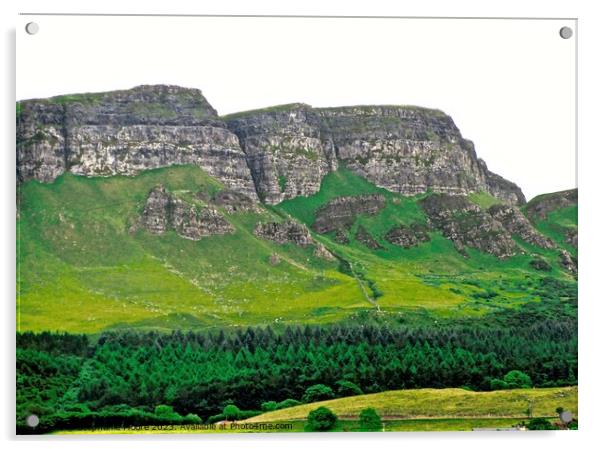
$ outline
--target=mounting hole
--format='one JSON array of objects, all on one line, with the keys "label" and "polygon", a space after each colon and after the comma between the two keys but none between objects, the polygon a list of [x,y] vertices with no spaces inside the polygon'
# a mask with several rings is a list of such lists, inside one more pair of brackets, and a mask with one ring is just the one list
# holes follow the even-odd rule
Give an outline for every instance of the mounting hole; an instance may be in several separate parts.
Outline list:
[{"label": "mounting hole", "polygon": [[30,22],[26,24],[25,29],[28,34],[32,35],[36,34],[39,30],[39,26],[37,23],[33,22]]},{"label": "mounting hole", "polygon": [[562,422],[566,424],[571,422],[573,420],[573,416],[571,412],[569,411],[564,411],[560,414],[560,418]]},{"label": "mounting hole", "polygon": [[31,415],[29,415],[26,419],[26,423],[28,427],[34,428],[38,426],[40,421],[39,417],[37,415],[33,414]]},{"label": "mounting hole", "polygon": [[559,33],[562,39],[567,39],[571,38],[573,34],[573,30],[569,27],[565,26],[560,29]]}]

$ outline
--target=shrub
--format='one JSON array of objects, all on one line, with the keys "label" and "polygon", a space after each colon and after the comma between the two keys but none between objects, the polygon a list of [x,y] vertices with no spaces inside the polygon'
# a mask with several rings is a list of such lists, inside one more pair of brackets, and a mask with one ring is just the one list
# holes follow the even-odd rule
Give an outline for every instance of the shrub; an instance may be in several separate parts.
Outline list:
[{"label": "shrub", "polygon": [[332,429],[336,424],[338,420],[337,416],[329,409],[326,407],[319,407],[309,413],[307,420],[307,430],[314,431],[326,431]]},{"label": "shrub", "polygon": [[359,416],[360,426],[361,430],[370,431],[376,431],[381,429],[382,425],[381,419],[374,408],[366,408],[361,411]]},{"label": "shrub", "polygon": [[173,420],[177,420],[181,419],[181,417],[178,413],[174,411],[172,406],[164,405],[157,405],[154,410],[154,414],[158,417],[165,419]]},{"label": "shrub", "polygon": [[263,411],[267,412],[276,410],[278,406],[278,403],[274,401],[273,401],[262,402],[261,407],[262,411]]},{"label": "shrub", "polygon": [[202,422],[202,420],[198,415],[190,413],[184,417],[184,423],[189,424],[201,424]]},{"label": "shrub", "polygon": [[526,425],[527,429],[532,430],[554,430],[555,428],[547,419],[543,418],[533,418]]},{"label": "shrub", "polygon": [[239,419],[241,412],[241,410],[235,405],[231,404],[226,406],[223,410],[222,415],[228,420],[235,420]]},{"label": "shrub", "polygon": [[504,381],[499,379],[492,379],[490,382],[490,389],[493,390],[502,390],[507,389],[509,388],[508,384]]},{"label": "shrub", "polygon": [[325,385],[321,384],[317,384],[311,386],[307,388],[303,397],[303,402],[309,403],[319,401],[330,399],[334,398],[334,394],[333,390],[329,387]]},{"label": "shrub", "polygon": [[360,387],[349,381],[341,380],[336,382],[338,396],[343,397],[349,396],[360,395],[364,394]]},{"label": "shrub", "polygon": [[508,384],[508,388],[532,388],[532,381],[529,375],[521,371],[517,370],[512,370],[505,375],[503,380]]}]

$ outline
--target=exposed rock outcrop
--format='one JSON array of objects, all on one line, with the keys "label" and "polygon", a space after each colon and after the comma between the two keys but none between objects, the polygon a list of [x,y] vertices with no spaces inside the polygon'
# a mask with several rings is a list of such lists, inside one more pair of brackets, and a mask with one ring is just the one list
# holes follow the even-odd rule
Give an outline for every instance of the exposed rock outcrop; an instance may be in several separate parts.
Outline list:
[{"label": "exposed rock outcrop", "polygon": [[440,111],[417,107],[399,106],[364,106],[329,108],[314,108],[301,104],[293,104],[225,116],[228,127],[237,134],[246,153],[258,193],[269,204],[300,195],[307,195],[318,191],[322,177],[337,166],[339,161],[357,174],[386,189],[406,195],[412,195],[429,191],[454,194],[465,194],[484,190],[510,204],[524,204],[525,198],[518,186],[489,171],[484,161],[477,158],[472,142],[464,139],[450,117]]},{"label": "exposed rock outcrop", "polygon": [[300,223],[292,220],[288,220],[281,222],[276,222],[258,223],[254,231],[256,236],[281,244],[292,243],[298,246],[305,247],[315,243],[307,227]]},{"label": "exposed rock outcrop", "polygon": [[286,199],[315,194],[319,191],[322,178],[337,167],[337,163],[334,148],[331,142],[322,140],[318,122],[310,106],[299,104],[295,104],[258,111],[231,115],[225,118],[229,127],[239,138],[247,158],[259,197],[269,204],[275,204]]},{"label": "exposed rock outcrop", "polygon": [[221,207],[228,213],[247,212],[255,212],[257,213],[261,211],[257,203],[246,195],[236,191],[228,189],[225,189],[218,192],[213,198],[207,199],[207,201],[216,206]]},{"label": "exposed rock outcrop", "polygon": [[374,238],[364,227],[360,225],[356,232],[356,239],[361,243],[367,247],[374,250],[383,248]]},{"label": "exposed rock outcrop", "polygon": [[578,200],[578,189],[572,189],[564,191],[541,195],[538,196],[529,201],[525,208],[527,216],[532,220],[538,220],[545,219],[549,213],[555,210],[577,204]]},{"label": "exposed rock outcrop", "polygon": [[196,164],[229,187],[257,200],[253,182],[237,137],[229,131],[199,90],[170,86],[141,86],[130,90],[58,97],[44,100],[20,101],[17,128],[17,170],[19,182],[35,179],[44,182],[50,182],[66,171],[86,176],[134,175],[144,170],[180,164]]},{"label": "exposed rock outcrop", "polygon": [[324,176],[342,163],[357,174],[386,189],[406,195],[431,191],[452,194],[486,191],[509,204],[523,204],[524,196],[516,185],[490,172],[483,161],[477,158],[473,144],[462,137],[452,119],[441,111],[410,106],[360,106],[316,109],[301,103],[230,115],[221,119],[199,90],[160,85],[139,87],[122,91],[64,96],[41,100],[19,101],[17,129],[17,169],[19,182],[35,179],[50,183],[65,171],[85,176],[133,175],[143,170],[180,164],[195,164],[219,180],[228,188],[244,194],[255,201],[259,198],[271,205],[292,197],[316,194]]},{"label": "exposed rock outcrop", "polygon": [[335,260],[334,255],[320,243],[314,240],[306,226],[293,220],[287,220],[282,222],[276,222],[258,223],[255,228],[254,234],[264,239],[272,241],[279,244],[291,243],[301,247],[315,246],[314,255],[329,261]]},{"label": "exposed rock outcrop", "polygon": [[451,196],[443,194],[435,194],[427,197],[419,202],[426,213],[432,226],[442,232],[444,236],[452,241],[460,253],[467,255],[465,247],[471,247],[488,253],[500,258],[507,258],[516,254],[519,250],[510,234],[499,221],[495,220],[490,214],[482,210],[477,205],[470,203],[464,196]]},{"label": "exposed rock outcrop", "polygon": [[565,231],[565,242],[571,245],[576,248],[578,247],[578,232],[577,228],[570,228]]},{"label": "exposed rock outcrop", "polygon": [[419,223],[414,223],[409,226],[399,225],[389,230],[385,236],[385,239],[392,244],[406,248],[410,248],[418,245],[422,243],[430,241],[430,239],[427,226]]},{"label": "exposed rock outcrop", "polygon": [[560,265],[571,274],[576,277],[578,273],[577,259],[572,256],[568,251],[562,249],[560,250],[559,259]]},{"label": "exposed rock outcrop", "polygon": [[546,260],[540,257],[537,257],[532,260],[529,263],[530,266],[539,271],[542,271],[547,272],[551,271],[552,267]]},{"label": "exposed rock outcrop", "polygon": [[323,136],[333,141],[339,159],[350,169],[379,186],[404,195],[411,195],[430,191],[452,194],[464,194],[483,190],[511,204],[521,204],[525,202],[525,197],[516,185],[490,172],[482,160],[478,160],[472,142],[463,138],[451,118],[441,111],[417,107],[397,106],[358,106],[354,107],[326,108],[317,110],[323,122]]},{"label": "exposed rock outcrop", "polygon": [[354,222],[358,215],[375,215],[385,207],[385,197],[380,194],[365,194],[365,195],[337,197],[318,209],[316,212],[316,218],[312,228],[319,233],[327,233],[332,231],[348,229]]},{"label": "exposed rock outcrop", "polygon": [[514,206],[500,205],[493,205],[488,210],[492,217],[501,223],[510,233],[519,237],[526,242],[546,249],[551,249],[556,247],[552,240],[546,237],[536,230],[518,208]]},{"label": "exposed rock outcrop", "polygon": [[201,207],[186,202],[170,193],[162,186],[158,186],[151,191],[145,205],[140,221],[140,225],[153,234],[163,234],[172,228],[179,235],[187,239],[198,240],[206,236],[229,234],[235,231],[232,225],[217,211],[210,207]]}]

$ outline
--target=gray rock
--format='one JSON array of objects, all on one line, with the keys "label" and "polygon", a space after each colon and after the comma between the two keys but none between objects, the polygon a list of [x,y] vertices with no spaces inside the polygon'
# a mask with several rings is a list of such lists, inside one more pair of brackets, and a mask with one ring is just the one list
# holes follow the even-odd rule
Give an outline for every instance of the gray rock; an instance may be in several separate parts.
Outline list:
[{"label": "gray rock", "polygon": [[291,243],[301,247],[315,246],[314,256],[330,261],[335,260],[335,256],[320,243],[314,240],[306,226],[293,220],[287,220],[282,222],[276,222],[258,223],[255,228],[254,234],[264,239],[272,241],[279,244]]},{"label": "gray rock", "polygon": [[307,227],[302,224],[292,220],[289,220],[281,222],[276,222],[258,223],[255,228],[254,234],[260,237],[280,244],[291,243],[302,247],[306,247],[315,243]]},{"label": "gray rock", "polygon": [[392,244],[406,248],[410,248],[418,245],[422,243],[430,241],[430,239],[427,226],[418,223],[414,223],[409,226],[399,225],[389,230],[385,236],[385,239]]},{"label": "gray rock", "polygon": [[225,117],[229,128],[238,136],[247,158],[259,197],[269,204],[275,204],[287,199],[315,194],[319,191],[322,178],[329,172],[337,168],[337,161],[332,143],[322,140],[318,120],[310,106],[300,104],[277,107],[266,110],[237,114]]},{"label": "gray rock", "polygon": [[337,230],[339,231],[349,229],[353,224],[358,215],[375,215],[385,207],[385,197],[380,194],[367,194],[365,195],[337,197],[318,209],[316,212],[316,218],[312,228],[319,233],[326,233]]},{"label": "gray rock", "polygon": [[361,243],[369,248],[374,250],[378,249],[382,249],[382,247],[366,229],[362,226],[358,226],[355,238]]},{"label": "gray rock", "polygon": [[451,194],[466,194],[471,192],[486,191],[511,204],[521,204],[525,202],[525,197],[516,185],[490,172],[482,161],[477,158],[473,143],[463,138],[451,118],[441,111],[415,107],[393,106],[359,106],[355,107],[327,108],[317,110],[323,121],[323,137],[332,140],[337,150],[338,157],[347,167],[380,187],[406,195],[412,195],[429,191]]},{"label": "gray rock", "polygon": [[195,164],[222,182],[228,188],[244,194],[255,201],[259,198],[269,204],[318,192],[323,177],[342,163],[357,174],[386,189],[406,195],[431,191],[452,194],[486,191],[510,204],[523,204],[524,196],[516,185],[490,172],[483,161],[477,159],[473,144],[462,136],[450,117],[440,111],[409,106],[364,106],[333,108],[314,108],[300,103],[230,115],[221,119],[199,90],[160,85],[137,87],[129,90],[65,96],[19,102],[17,126],[17,170],[19,183],[34,179],[49,183],[62,173],[69,172],[84,176],[134,175],[144,170],[180,164]]},{"label": "gray rock", "polygon": [[559,261],[561,266],[571,274],[577,278],[578,270],[577,259],[572,256],[567,250],[561,249],[559,255]]},{"label": "gray rock", "polygon": [[86,94],[20,102],[17,130],[17,169],[19,182],[35,179],[49,183],[66,171],[85,176],[134,175],[144,170],[174,165],[189,164],[197,165],[229,187],[257,201],[257,196],[244,154],[235,135],[229,131],[199,90],[168,86],[141,86],[130,90],[93,94]]},{"label": "gray rock", "polygon": [[546,237],[536,230],[518,208],[514,206],[502,205],[493,205],[488,210],[489,214],[503,225],[510,233],[519,237],[526,242],[546,249],[551,249],[556,247],[553,241]]},{"label": "gray rock", "polygon": [[188,203],[170,193],[162,186],[158,186],[151,191],[145,205],[140,221],[140,226],[147,230],[151,233],[161,235],[169,230],[173,230],[182,237],[193,240],[199,240],[204,237],[234,233],[234,227],[217,211],[210,207],[200,207],[195,204]]},{"label": "gray rock", "polygon": [[565,242],[571,245],[576,248],[578,247],[578,232],[577,228],[570,228],[565,231]]},{"label": "gray rock", "polygon": [[500,222],[496,220],[488,213],[476,205],[471,203],[463,196],[451,196],[443,194],[432,194],[419,202],[427,215],[432,226],[453,242],[457,250],[462,254],[467,255],[465,247],[471,247],[490,254],[502,259],[515,255],[519,250],[511,235]]},{"label": "gray rock", "polygon": [[547,218],[548,214],[553,211],[562,208],[563,208],[578,204],[578,189],[572,189],[564,191],[540,195],[532,199],[526,206],[526,213],[530,220],[541,220]]}]

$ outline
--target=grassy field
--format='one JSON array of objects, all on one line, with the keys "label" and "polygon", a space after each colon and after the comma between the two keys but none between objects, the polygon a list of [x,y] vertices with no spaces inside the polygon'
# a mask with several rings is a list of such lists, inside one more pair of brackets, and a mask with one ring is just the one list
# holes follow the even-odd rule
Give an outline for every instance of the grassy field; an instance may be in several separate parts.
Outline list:
[{"label": "grassy field", "polygon": [[[300,323],[317,324],[334,322],[376,312],[375,299],[381,314],[412,319],[426,315],[437,318],[476,317],[539,300],[537,288],[524,281],[542,276],[529,265],[534,253],[547,260],[553,269],[545,275],[574,282],[559,266],[557,253],[520,243],[526,253],[504,261],[472,249],[467,259],[459,254],[450,242],[437,232],[430,232],[431,241],[408,250],[388,243],[383,236],[393,225],[427,221],[417,201],[423,196],[405,197],[381,189],[343,168],[326,176],[317,195],[296,198],[256,212],[226,215],[236,233],[190,241],[171,232],[158,236],[134,227],[150,190],[160,183],[183,197],[201,190],[212,194],[224,187],[197,167],[181,166],[147,171],[135,177],[88,178],[65,174],[49,185],[30,180],[19,188],[17,331],[46,330],[95,333],[108,329],[137,328],[165,330]],[[289,215],[311,226],[318,208],[336,196],[379,192],[386,197],[386,206],[377,216],[359,216],[350,231],[350,244],[340,245],[329,235],[313,235],[339,257],[353,264],[354,275],[340,271],[339,261],[327,262],[314,256],[312,249],[274,243],[254,237],[253,228],[258,221],[280,220]],[[560,240],[560,227],[576,226],[576,208],[552,214],[538,227]],[[383,248],[372,251],[353,237],[361,224]],[[484,206],[496,201],[482,192],[469,198]],[[268,262],[272,254],[278,254],[282,262],[274,266]],[[494,291],[495,297],[480,300],[476,295]]]},{"label": "grassy field", "polygon": [[383,419],[393,420],[398,419],[457,419],[524,418],[531,403],[532,416],[556,416],[556,408],[560,406],[577,414],[577,387],[554,388],[503,390],[488,392],[474,392],[456,388],[434,389],[401,390],[336,399],[298,406],[266,413],[249,419],[245,422],[270,422],[300,420],[305,419],[310,411],[322,406],[328,407],[341,418],[355,419],[363,408],[373,407]]},{"label": "grassy field", "polygon": [[[146,428],[84,430],[61,431],[57,434],[115,434],[138,433],[148,434],[159,433],[243,433],[266,432],[304,432],[307,414],[320,406],[327,406],[340,418],[333,432],[361,431],[358,419],[359,412],[366,407],[374,407],[383,420],[383,431],[469,431],[480,428],[490,429],[509,428],[528,420],[527,409],[531,407],[532,417],[547,417],[553,422],[557,421],[556,408],[560,406],[577,416],[577,387],[559,388],[526,389],[476,393],[458,389],[427,389],[394,391],[332,400],[298,406],[263,414],[238,423],[239,428],[231,424],[208,426],[175,426]],[[275,424],[282,425],[278,429]]]}]

